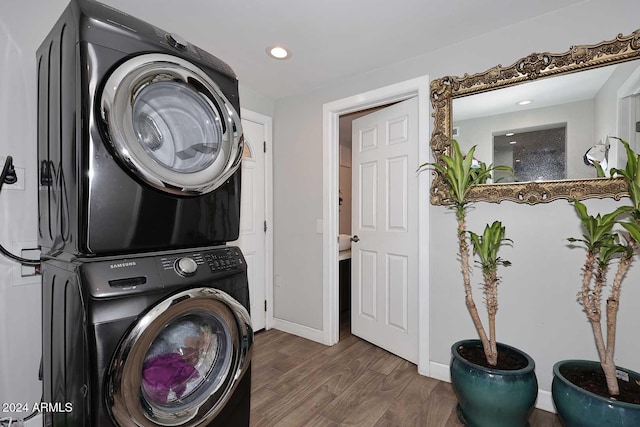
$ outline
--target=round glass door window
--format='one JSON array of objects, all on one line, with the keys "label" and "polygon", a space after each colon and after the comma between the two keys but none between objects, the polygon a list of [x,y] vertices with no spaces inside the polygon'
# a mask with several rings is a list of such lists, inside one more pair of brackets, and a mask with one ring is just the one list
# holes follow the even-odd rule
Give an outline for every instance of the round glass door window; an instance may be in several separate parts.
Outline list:
[{"label": "round glass door window", "polygon": [[253,334],[249,313],[240,303],[224,292],[213,288],[194,288],[177,293],[154,306],[135,323],[120,344],[113,357],[106,376],[107,406],[114,421],[119,425],[134,425],[147,427],[168,426],[197,426],[212,422],[229,401],[250,365]]},{"label": "round glass door window", "polygon": [[199,404],[209,398],[211,394],[215,393],[229,373],[232,355],[230,335],[227,325],[213,313],[202,312],[185,315],[169,323],[153,342],[143,362],[142,373],[142,396],[151,411],[158,409],[165,411],[179,412]]},{"label": "round glass door window", "polygon": [[202,171],[210,166],[218,156],[222,142],[223,130],[220,114],[209,104],[203,96],[182,83],[167,81],[151,84],[144,88],[135,99],[133,106],[133,126],[138,142],[150,157],[161,165],[176,172],[189,173]]},{"label": "round glass door window", "polygon": [[216,84],[204,71],[187,61],[165,54],[145,54],[131,59],[119,66],[107,79],[102,94],[100,108],[100,122],[117,158],[124,167],[132,171],[146,183],[164,191],[184,195],[195,195],[212,191],[226,181],[237,169],[241,161],[243,140],[240,116]]}]

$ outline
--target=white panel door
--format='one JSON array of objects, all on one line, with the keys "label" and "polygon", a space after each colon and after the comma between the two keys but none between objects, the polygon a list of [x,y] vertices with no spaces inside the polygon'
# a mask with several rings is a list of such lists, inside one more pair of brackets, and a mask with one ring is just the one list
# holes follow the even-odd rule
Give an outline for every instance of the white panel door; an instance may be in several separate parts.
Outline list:
[{"label": "white panel door", "polygon": [[411,98],[353,121],[352,134],[352,204],[352,234],[357,235],[360,240],[352,243],[352,304],[351,311],[352,333],[411,362],[417,363],[418,357],[418,285],[417,250],[418,246],[417,165],[418,109],[417,98]]},{"label": "white panel door", "polygon": [[241,120],[245,139],[245,148],[242,161],[240,234],[238,240],[229,244],[239,246],[246,259],[248,274],[251,318],[254,332],[265,328],[266,318],[265,302],[266,276],[265,256],[266,250],[265,215],[265,155],[263,147],[265,139],[265,130],[263,124],[244,119]]}]

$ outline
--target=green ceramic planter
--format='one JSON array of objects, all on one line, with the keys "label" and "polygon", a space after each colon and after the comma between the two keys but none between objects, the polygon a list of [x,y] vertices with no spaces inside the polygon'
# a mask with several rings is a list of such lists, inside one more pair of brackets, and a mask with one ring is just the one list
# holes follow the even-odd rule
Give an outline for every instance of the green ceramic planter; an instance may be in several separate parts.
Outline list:
[{"label": "green ceramic planter", "polygon": [[538,391],[538,385],[535,373],[535,362],[525,353],[512,347],[498,343],[498,352],[508,352],[520,358],[527,363],[525,368],[518,370],[503,370],[486,368],[472,363],[460,356],[458,352],[459,347],[481,346],[480,340],[464,340],[456,343],[451,347],[452,357],[450,368],[452,385],[458,399],[457,415],[464,424],[471,427],[521,427],[528,426],[528,419],[534,407]]},{"label": "green ceramic planter", "polygon": [[[562,368],[567,367],[583,367],[599,369],[600,362],[581,360],[567,360],[556,363],[553,368],[552,396],[557,412],[565,427],[601,427],[605,426],[628,427],[640,427],[640,405],[625,403],[602,397],[581,388],[568,381],[562,374]],[[640,381],[640,374],[623,368],[616,368],[629,374],[630,381]]]}]

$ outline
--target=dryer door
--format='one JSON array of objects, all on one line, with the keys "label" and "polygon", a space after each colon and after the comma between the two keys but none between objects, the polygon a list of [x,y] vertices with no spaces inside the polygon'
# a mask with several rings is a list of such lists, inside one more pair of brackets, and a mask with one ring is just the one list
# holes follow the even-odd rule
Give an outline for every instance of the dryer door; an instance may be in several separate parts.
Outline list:
[{"label": "dryer door", "polygon": [[228,402],[249,366],[253,336],[249,315],[246,309],[226,293],[213,288],[197,288],[181,292],[159,303],[139,319],[122,341],[115,354],[107,374],[107,406],[114,420],[120,425],[157,426],[192,426],[211,423]]},{"label": "dryer door", "polygon": [[242,151],[242,131],[239,115],[217,85],[204,71],[187,61],[166,54],[145,54],[133,58],[120,65],[109,77],[104,86],[100,102],[101,123],[116,156],[126,168],[132,171],[147,183],[161,190],[182,195],[196,195],[212,191],[224,183],[239,167]]}]

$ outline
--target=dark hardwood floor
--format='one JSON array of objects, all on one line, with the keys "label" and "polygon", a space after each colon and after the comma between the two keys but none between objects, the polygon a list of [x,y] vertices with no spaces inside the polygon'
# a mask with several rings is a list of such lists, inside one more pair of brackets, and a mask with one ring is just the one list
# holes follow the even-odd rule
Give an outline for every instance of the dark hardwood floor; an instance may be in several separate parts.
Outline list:
[{"label": "dark hardwood floor", "polygon": [[[389,426],[454,427],[463,425],[455,415],[456,399],[450,384],[419,375],[416,366],[352,335],[343,327],[338,345],[329,347],[276,330],[256,333],[253,355],[251,418],[251,426],[303,427],[368,426],[380,427]],[[536,409],[530,419],[530,427],[561,427],[560,420],[553,414]]]}]

